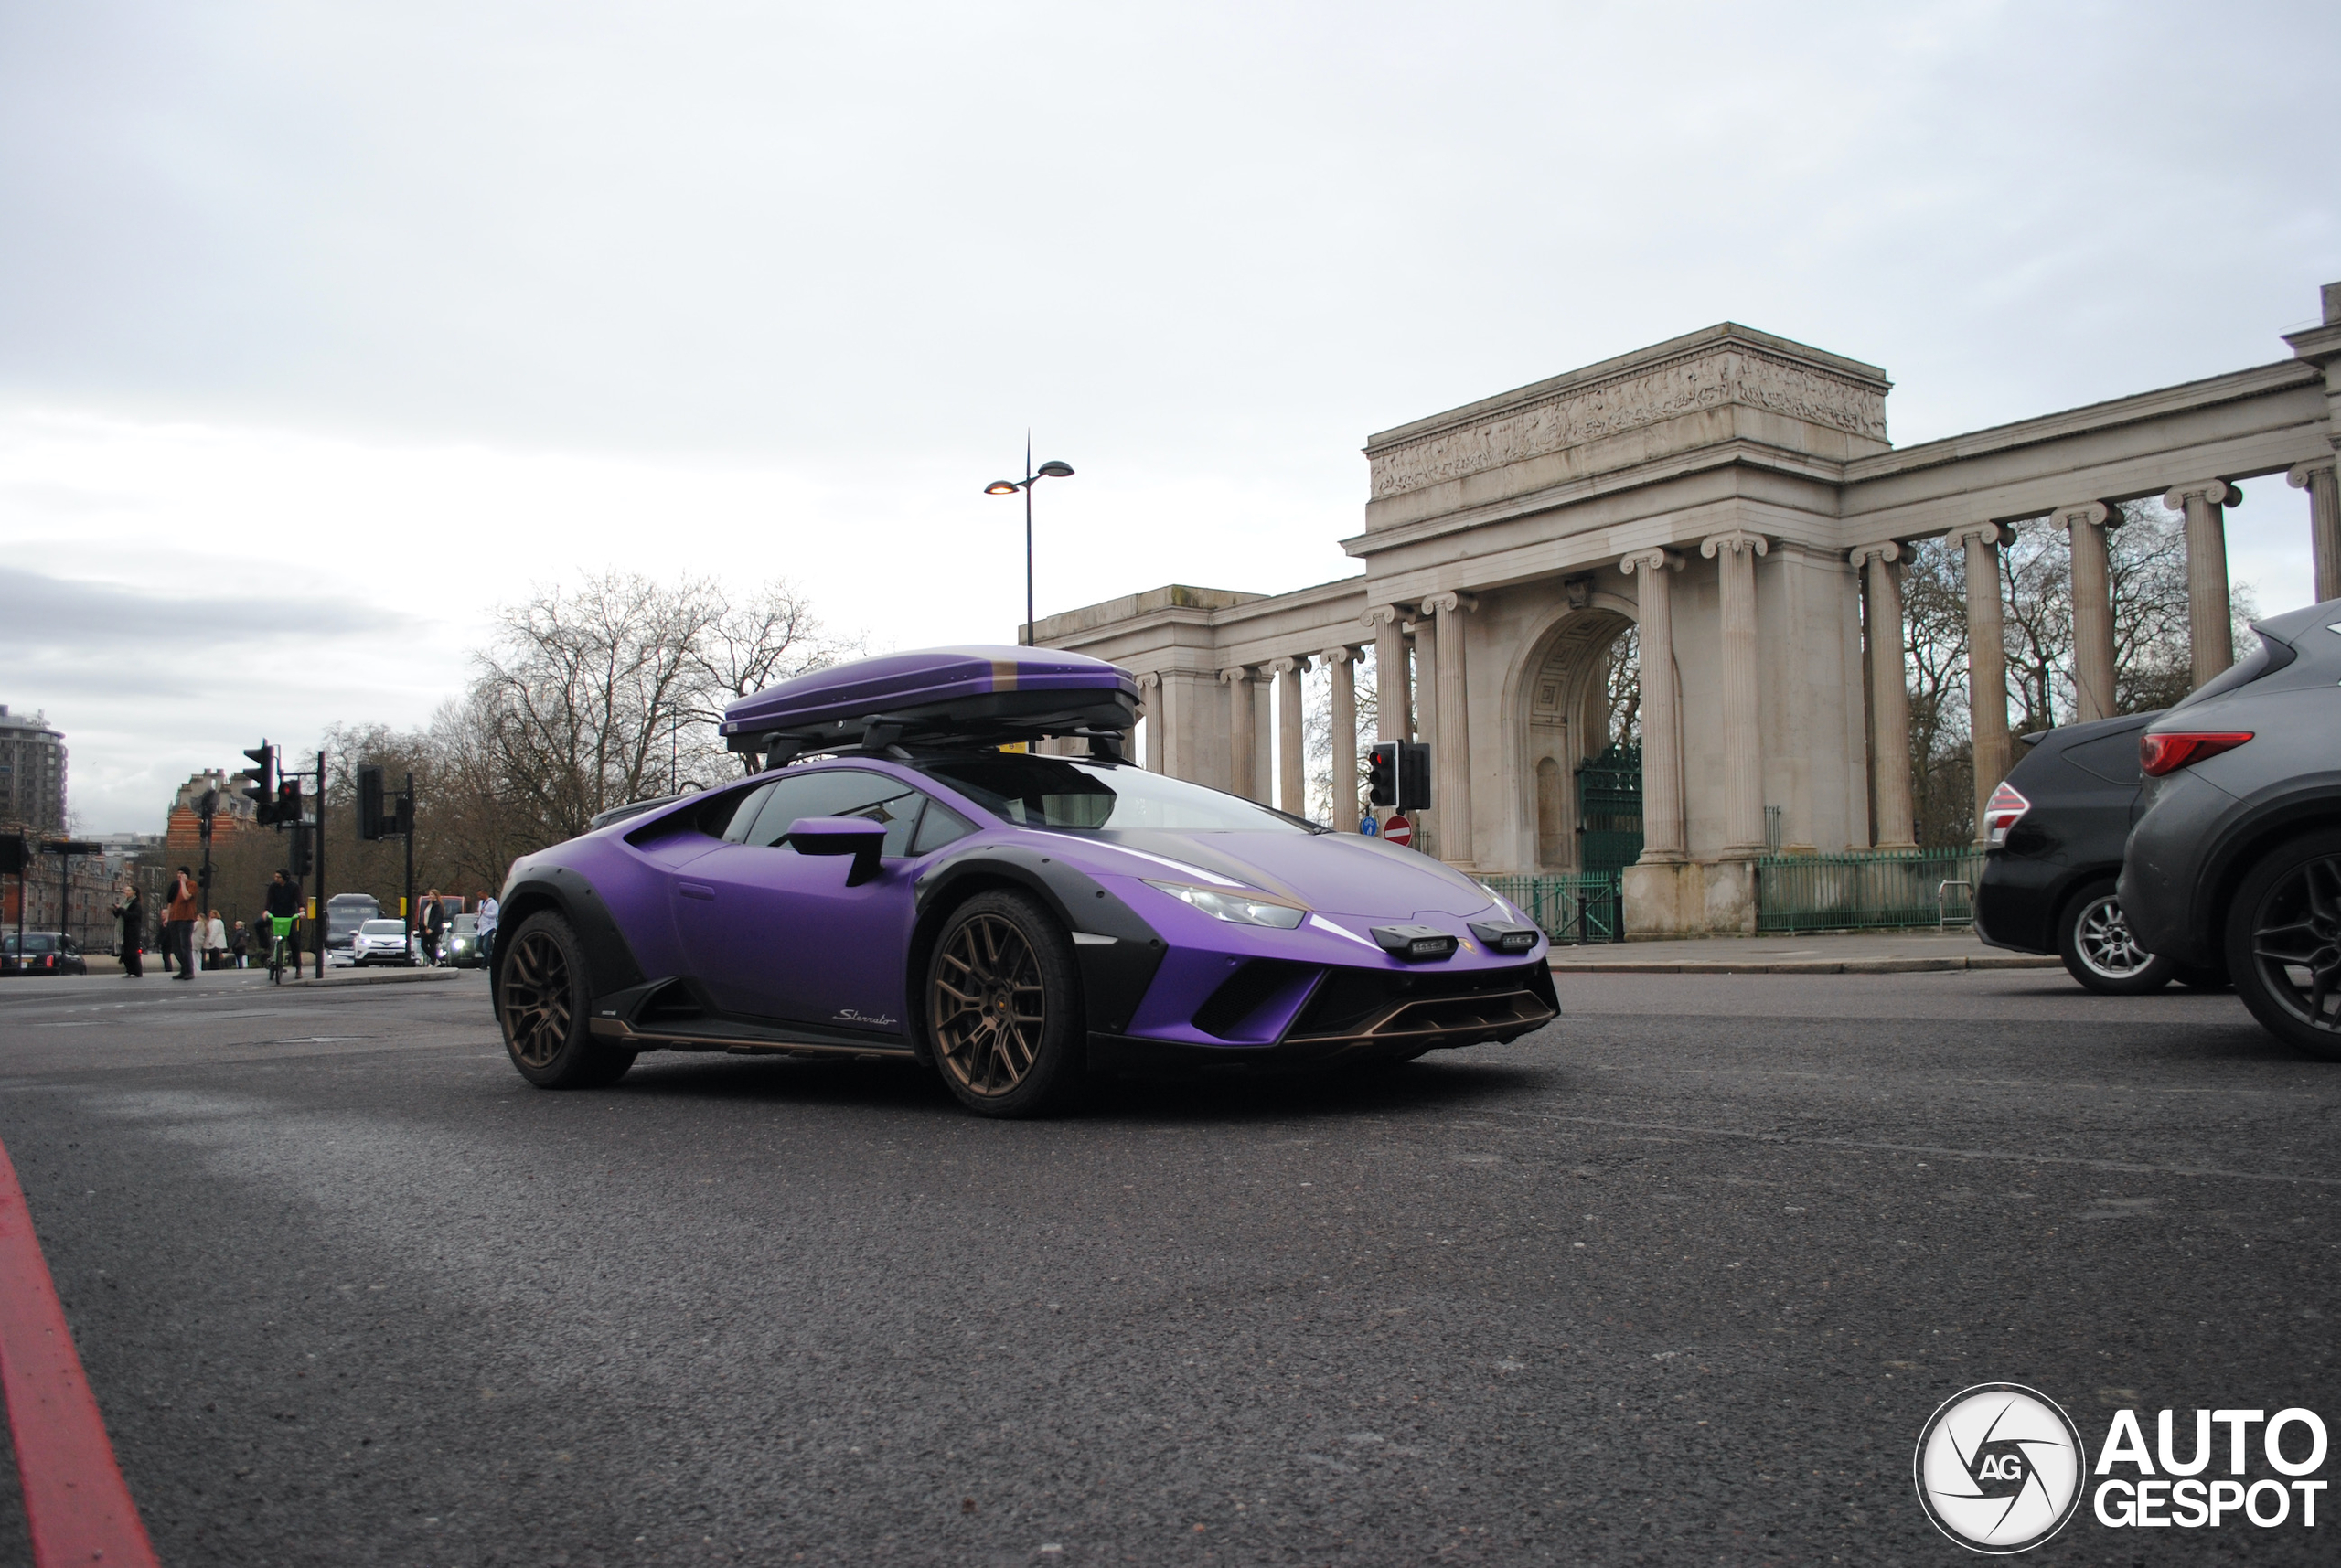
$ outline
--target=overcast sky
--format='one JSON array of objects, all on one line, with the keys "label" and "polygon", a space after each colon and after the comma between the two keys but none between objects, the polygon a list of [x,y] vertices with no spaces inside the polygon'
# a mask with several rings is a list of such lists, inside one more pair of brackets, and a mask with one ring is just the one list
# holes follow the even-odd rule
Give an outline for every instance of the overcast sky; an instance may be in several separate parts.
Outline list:
[{"label": "overcast sky", "polygon": [[[1360,529],[1367,433],[1728,317],[1887,367],[1900,444],[2280,358],[2341,263],[2333,97],[2341,37],[2331,3],[2219,5],[996,5],[125,3],[0,1],[0,699],[68,731],[73,806],[88,830],[155,830],[176,781],[266,736],[305,745],[329,721],[417,723],[458,687],[493,605],[590,568],[792,577],[833,624],[884,646],[1011,638],[1021,612],[1021,514],[980,487],[1021,461],[1024,430],[1080,472],[1040,494],[1042,613],[1171,581],[1279,592],[1354,571],[1335,541]],[[2305,499],[2263,480],[2234,518],[2236,575],[2270,611],[2306,602]]]}]

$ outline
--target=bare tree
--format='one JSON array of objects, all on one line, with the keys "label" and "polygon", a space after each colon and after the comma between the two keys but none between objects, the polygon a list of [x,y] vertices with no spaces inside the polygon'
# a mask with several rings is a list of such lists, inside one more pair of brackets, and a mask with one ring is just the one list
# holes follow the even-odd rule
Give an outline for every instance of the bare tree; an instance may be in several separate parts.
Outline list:
[{"label": "bare tree", "polygon": [[[1307,813],[1314,821],[1332,820],[1332,731],[1330,668],[1320,661],[1304,678],[1304,745],[1307,776]],[[1352,661],[1357,729],[1357,776],[1348,783],[1352,797],[1363,803],[1366,795],[1371,747],[1378,731],[1377,671],[1371,645],[1363,659]]]}]

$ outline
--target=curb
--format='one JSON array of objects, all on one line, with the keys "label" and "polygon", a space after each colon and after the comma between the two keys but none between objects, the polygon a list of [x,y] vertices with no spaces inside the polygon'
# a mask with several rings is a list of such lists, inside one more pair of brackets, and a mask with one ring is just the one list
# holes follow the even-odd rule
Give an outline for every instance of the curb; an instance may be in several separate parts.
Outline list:
[{"label": "curb", "polygon": [[391,984],[435,983],[454,980],[465,971],[451,967],[440,968],[415,967],[403,969],[388,969],[376,972],[353,972],[344,976],[285,981],[280,988],[337,987]]},{"label": "curb", "polygon": [[1839,960],[1679,960],[1551,962],[1553,973],[1864,975],[1929,973],[1975,970],[2031,970],[2062,968],[2062,960],[2053,956],[2016,955],[1972,956],[1882,958],[1860,958]]}]

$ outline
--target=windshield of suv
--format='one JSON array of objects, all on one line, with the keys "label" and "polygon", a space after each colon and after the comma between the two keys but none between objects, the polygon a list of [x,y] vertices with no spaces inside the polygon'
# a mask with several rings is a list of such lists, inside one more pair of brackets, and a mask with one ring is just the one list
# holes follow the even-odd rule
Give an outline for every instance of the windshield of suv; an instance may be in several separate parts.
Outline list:
[{"label": "windshield of suv", "polygon": [[920,770],[961,792],[1002,818],[1021,826],[1055,828],[1149,829],[1191,832],[1311,832],[1309,826],[1241,798],[1134,767],[1036,754],[1002,753],[924,761]]},{"label": "windshield of suv", "polygon": [[369,936],[394,936],[400,934],[404,929],[402,923],[394,919],[367,920],[360,928],[360,933]]}]

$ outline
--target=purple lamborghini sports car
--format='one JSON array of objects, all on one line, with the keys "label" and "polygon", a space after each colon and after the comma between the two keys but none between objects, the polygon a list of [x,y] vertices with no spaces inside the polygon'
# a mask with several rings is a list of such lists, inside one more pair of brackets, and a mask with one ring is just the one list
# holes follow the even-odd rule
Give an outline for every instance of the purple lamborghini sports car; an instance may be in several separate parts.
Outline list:
[{"label": "purple lamborghini sports car", "polygon": [[[903,1058],[930,1063],[965,1105],[984,1115],[1030,1115],[1059,1104],[1087,1073],[1143,1058],[1405,1060],[1431,1050],[1510,1040],[1557,1015],[1543,934],[1511,906],[1434,859],[1125,763],[1120,739],[1136,720],[1136,683],[1125,670],[1083,656],[1022,647],[963,647],[873,657],[780,684],[727,709],[726,742],[764,769],[732,785],[609,812],[590,832],[517,862],[505,886],[490,973],[496,1008],[513,1063],[532,1083],[550,1088],[608,1084],[649,1049]],[[1050,736],[1086,755],[1002,750]]]}]

